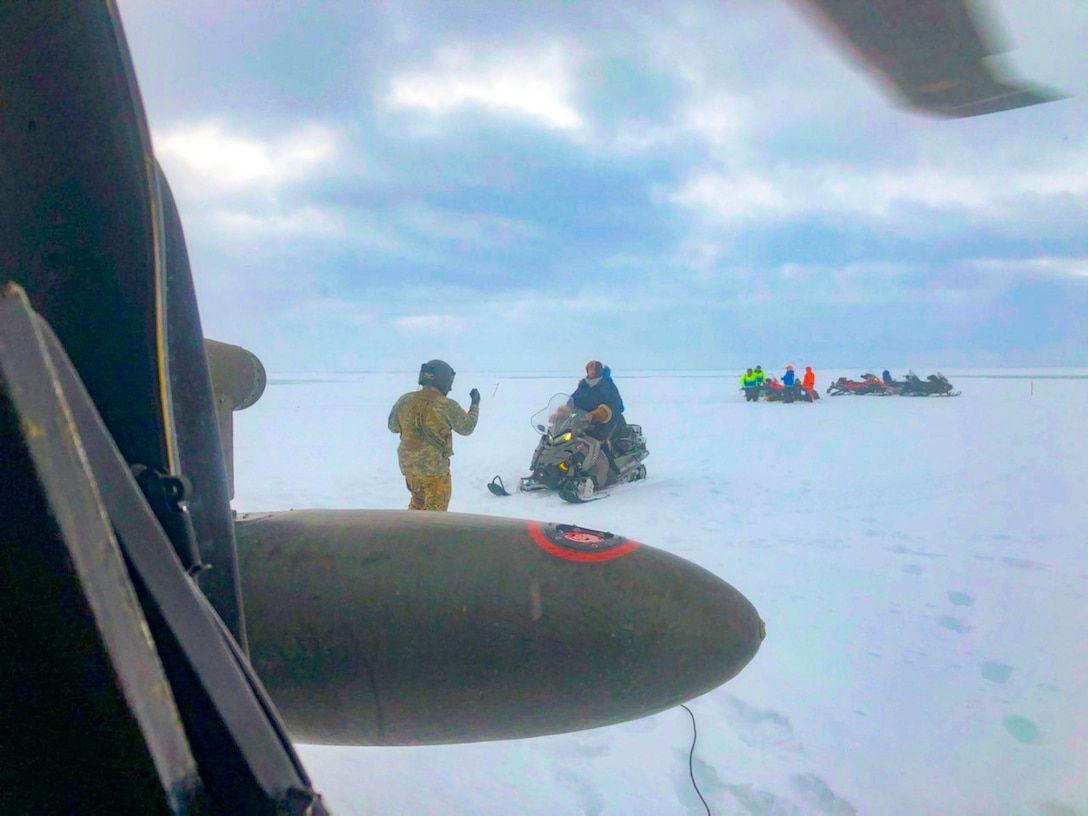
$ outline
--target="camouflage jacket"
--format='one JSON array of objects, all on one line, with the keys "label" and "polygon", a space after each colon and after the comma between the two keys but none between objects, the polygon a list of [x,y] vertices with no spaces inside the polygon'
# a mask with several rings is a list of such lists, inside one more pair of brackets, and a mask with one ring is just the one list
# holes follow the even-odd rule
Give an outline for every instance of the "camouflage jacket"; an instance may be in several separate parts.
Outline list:
[{"label": "camouflage jacket", "polygon": [[395,402],[388,419],[388,427],[391,432],[400,434],[401,440],[397,450],[401,472],[407,476],[441,475],[449,471],[449,457],[453,455],[451,430],[466,436],[472,433],[478,422],[479,410],[478,404],[472,405],[467,412],[454,400],[445,397],[432,387],[425,387],[416,391],[405,394]]}]

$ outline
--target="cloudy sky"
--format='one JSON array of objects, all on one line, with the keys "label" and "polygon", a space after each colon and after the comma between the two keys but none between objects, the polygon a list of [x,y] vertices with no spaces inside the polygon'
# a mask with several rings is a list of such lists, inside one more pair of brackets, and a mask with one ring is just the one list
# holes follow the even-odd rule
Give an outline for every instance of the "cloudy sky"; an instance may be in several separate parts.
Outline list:
[{"label": "cloudy sky", "polygon": [[430,357],[444,357],[460,370],[571,369],[595,356],[619,369],[693,369],[808,361],[818,366],[993,366],[1088,365],[1088,7],[1082,0],[1006,0],[992,4],[1013,52],[999,59],[1009,70],[1072,95],[1060,102],[968,120],[937,120],[900,110],[787,0],[628,2],[418,2],[414,0],[122,0],[120,5],[157,152],[178,197],[207,335],[254,349],[272,371],[411,370]]}]

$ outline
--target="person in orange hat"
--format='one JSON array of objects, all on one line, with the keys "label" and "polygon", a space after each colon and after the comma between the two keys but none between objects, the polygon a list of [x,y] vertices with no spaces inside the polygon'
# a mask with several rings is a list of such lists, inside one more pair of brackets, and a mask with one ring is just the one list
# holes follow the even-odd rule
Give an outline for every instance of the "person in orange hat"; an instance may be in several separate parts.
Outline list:
[{"label": "person in orange hat", "polygon": [[781,380],[783,385],[787,388],[792,388],[795,382],[795,376],[794,367],[791,365],[787,365],[786,371]]},{"label": "person in orange hat", "polygon": [[809,402],[813,402],[817,397],[815,390],[815,374],[811,366],[807,366],[802,381],[802,388],[807,397]]}]

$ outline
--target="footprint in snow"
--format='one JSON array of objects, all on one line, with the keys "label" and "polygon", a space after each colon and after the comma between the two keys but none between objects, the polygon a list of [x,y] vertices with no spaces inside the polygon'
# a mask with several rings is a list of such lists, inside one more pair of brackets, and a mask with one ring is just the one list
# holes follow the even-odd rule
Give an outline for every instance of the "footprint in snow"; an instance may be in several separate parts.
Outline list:
[{"label": "footprint in snow", "polygon": [[1031,560],[1012,557],[1005,557],[1000,560],[1008,566],[1021,569],[1036,571],[1044,570],[1047,568],[1046,565]]},{"label": "footprint in snow", "polygon": [[944,554],[937,552],[932,552],[924,550],[907,547],[901,544],[897,544],[885,548],[890,552],[902,555],[912,555],[931,558],[940,558],[945,557]]},{"label": "footprint in snow", "polygon": [[938,618],[938,624],[943,627],[952,631],[962,634],[970,631],[972,627],[965,622],[953,616],[944,615]]},{"label": "footprint in snow", "polygon": [[579,802],[581,808],[581,812],[587,816],[601,816],[604,812],[604,799],[592,777],[557,763],[554,768],[553,773],[556,779],[566,788],[571,791]]},{"label": "footprint in snow", "polygon": [[730,813],[740,813],[752,816],[790,816],[801,813],[796,804],[787,798],[778,796],[766,790],[756,788],[750,783],[726,785],[725,789],[735,802],[739,809],[729,809]]},{"label": "footprint in snow", "polygon": [[[692,758],[689,746],[674,749],[675,762],[674,771],[669,775],[679,803],[693,813],[702,808],[698,795],[692,787],[691,774],[696,779],[700,793],[710,801],[719,798],[718,793],[732,788],[719,777],[716,767],[699,757],[698,750]],[[689,776],[689,757],[691,761],[691,768]]]},{"label": "footprint in snow", "polygon": [[740,740],[751,747],[769,751],[783,751],[794,753],[802,751],[790,722],[786,716],[773,710],[756,708],[729,694],[723,694],[720,703],[726,719],[733,731]]},{"label": "footprint in snow", "polygon": [[1003,718],[1002,725],[1009,734],[1020,743],[1030,745],[1037,745],[1043,743],[1043,733],[1036,723],[1025,717],[1013,715]]},{"label": "footprint in snow", "polygon": [[836,795],[822,778],[813,774],[791,776],[791,786],[804,806],[804,813],[818,814],[822,816],[855,816],[858,811],[853,805]]},{"label": "footprint in snow", "polygon": [[1012,666],[995,661],[988,661],[983,663],[978,666],[983,677],[989,681],[1002,685],[1006,683],[1014,670]]},{"label": "footprint in snow", "polygon": [[1083,812],[1079,811],[1063,803],[1057,802],[1041,802],[1036,805],[1034,816],[1084,816]]}]

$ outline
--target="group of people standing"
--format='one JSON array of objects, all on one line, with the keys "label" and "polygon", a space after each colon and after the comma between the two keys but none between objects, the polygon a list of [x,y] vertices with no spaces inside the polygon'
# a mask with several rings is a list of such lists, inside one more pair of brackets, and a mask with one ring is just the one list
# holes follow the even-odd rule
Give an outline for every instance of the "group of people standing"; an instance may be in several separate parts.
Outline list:
[{"label": "group of people standing", "polygon": [[[476,427],[479,417],[480,392],[474,387],[470,392],[470,407],[466,412],[455,399],[448,398],[456,373],[448,363],[438,359],[422,364],[417,382],[421,387],[398,398],[391,410],[387,424],[390,431],[399,434],[398,463],[411,496],[408,510],[447,511],[452,493],[450,458],[453,454],[452,432],[468,437]],[[570,400],[571,405],[589,414],[592,424],[587,432],[606,444],[616,430],[625,425],[623,401],[607,366],[596,360],[590,360],[585,366],[586,376],[580,380]]]},{"label": "group of people standing", "polygon": [[779,390],[788,391],[791,395],[800,390],[798,396],[810,402],[817,400],[815,372],[811,366],[806,366],[805,372],[800,383],[797,382],[793,365],[787,365],[786,370],[780,381],[773,377],[767,378],[761,366],[757,366],[753,369],[749,367],[739,381],[747,401],[753,402],[758,401],[761,395],[769,394]]}]

